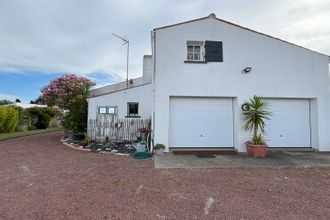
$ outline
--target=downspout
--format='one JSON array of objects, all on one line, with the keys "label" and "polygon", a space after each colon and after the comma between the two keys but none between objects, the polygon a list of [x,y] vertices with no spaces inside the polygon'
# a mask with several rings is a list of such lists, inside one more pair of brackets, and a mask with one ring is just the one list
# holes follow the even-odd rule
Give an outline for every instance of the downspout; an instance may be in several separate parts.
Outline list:
[{"label": "downspout", "polygon": [[154,29],[152,32],[151,30],[152,48],[152,57],[153,61],[152,76],[152,126],[151,145],[150,150],[152,153],[153,149],[155,129],[155,82],[156,64],[156,32]]}]

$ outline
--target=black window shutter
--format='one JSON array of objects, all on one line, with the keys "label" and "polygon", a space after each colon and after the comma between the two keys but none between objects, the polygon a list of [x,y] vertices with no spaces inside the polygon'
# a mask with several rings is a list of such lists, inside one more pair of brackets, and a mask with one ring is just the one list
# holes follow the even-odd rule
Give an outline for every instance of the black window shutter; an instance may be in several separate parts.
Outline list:
[{"label": "black window shutter", "polygon": [[223,62],[223,49],[222,42],[220,41],[205,41],[205,62]]}]

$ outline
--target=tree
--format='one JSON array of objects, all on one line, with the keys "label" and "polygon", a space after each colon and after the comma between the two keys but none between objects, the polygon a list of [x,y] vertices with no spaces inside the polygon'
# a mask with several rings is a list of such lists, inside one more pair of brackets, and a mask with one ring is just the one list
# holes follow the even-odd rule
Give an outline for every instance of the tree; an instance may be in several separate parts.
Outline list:
[{"label": "tree", "polygon": [[88,91],[90,87],[96,84],[85,77],[80,77],[73,74],[69,74],[56,79],[51,81],[49,85],[46,86],[41,89],[43,101],[49,106],[57,106],[64,110],[69,110],[65,117],[64,122],[64,127],[69,130],[76,132],[82,132],[86,131],[87,123],[87,99]]},{"label": "tree", "polygon": [[31,99],[30,104],[37,104],[41,105],[44,104],[44,101],[42,96],[40,95],[39,97],[34,100],[32,100]]},{"label": "tree", "polygon": [[0,105],[6,105],[14,103],[13,102],[9,100],[5,99],[1,100],[0,101]]},{"label": "tree", "polygon": [[17,103],[21,103],[20,99],[16,98],[15,102]]}]

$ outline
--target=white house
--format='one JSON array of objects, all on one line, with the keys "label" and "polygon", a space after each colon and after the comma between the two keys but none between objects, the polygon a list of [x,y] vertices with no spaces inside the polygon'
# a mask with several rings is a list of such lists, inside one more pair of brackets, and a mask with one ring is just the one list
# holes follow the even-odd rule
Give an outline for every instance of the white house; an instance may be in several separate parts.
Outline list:
[{"label": "white house", "polygon": [[267,124],[267,134],[266,139],[269,147],[296,148],[314,148],[320,151],[330,151],[330,91],[329,56],[240,26],[218,18],[213,14],[206,17],[154,29],[152,33],[152,55],[144,58],[144,75],[127,86],[126,82],[90,91],[89,106],[89,119],[95,118],[101,107],[106,106],[115,107],[119,118],[130,116],[131,111],[138,107],[137,116],[144,118],[152,118],[152,129],[155,143],[163,143],[166,147],[166,152],[172,149],[195,148],[201,149],[216,148],[234,148],[240,152],[246,151],[244,143],[249,139],[249,133],[242,130],[242,122],[240,114],[242,104],[255,94],[262,96],[269,101],[273,117]]}]

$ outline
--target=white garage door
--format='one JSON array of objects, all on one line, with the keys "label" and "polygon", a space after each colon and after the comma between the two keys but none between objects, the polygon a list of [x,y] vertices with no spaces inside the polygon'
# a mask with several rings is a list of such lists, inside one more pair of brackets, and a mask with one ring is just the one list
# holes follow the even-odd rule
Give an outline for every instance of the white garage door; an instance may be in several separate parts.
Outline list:
[{"label": "white garage door", "polygon": [[176,147],[199,148],[208,147],[233,147],[233,123],[232,98],[174,98],[174,97],[170,99],[170,115],[169,138],[169,147]]},{"label": "white garage door", "polygon": [[270,105],[270,109],[273,114],[270,120],[266,122],[266,128],[267,134],[266,139],[269,147],[310,147],[310,114],[309,99],[268,99]]}]

